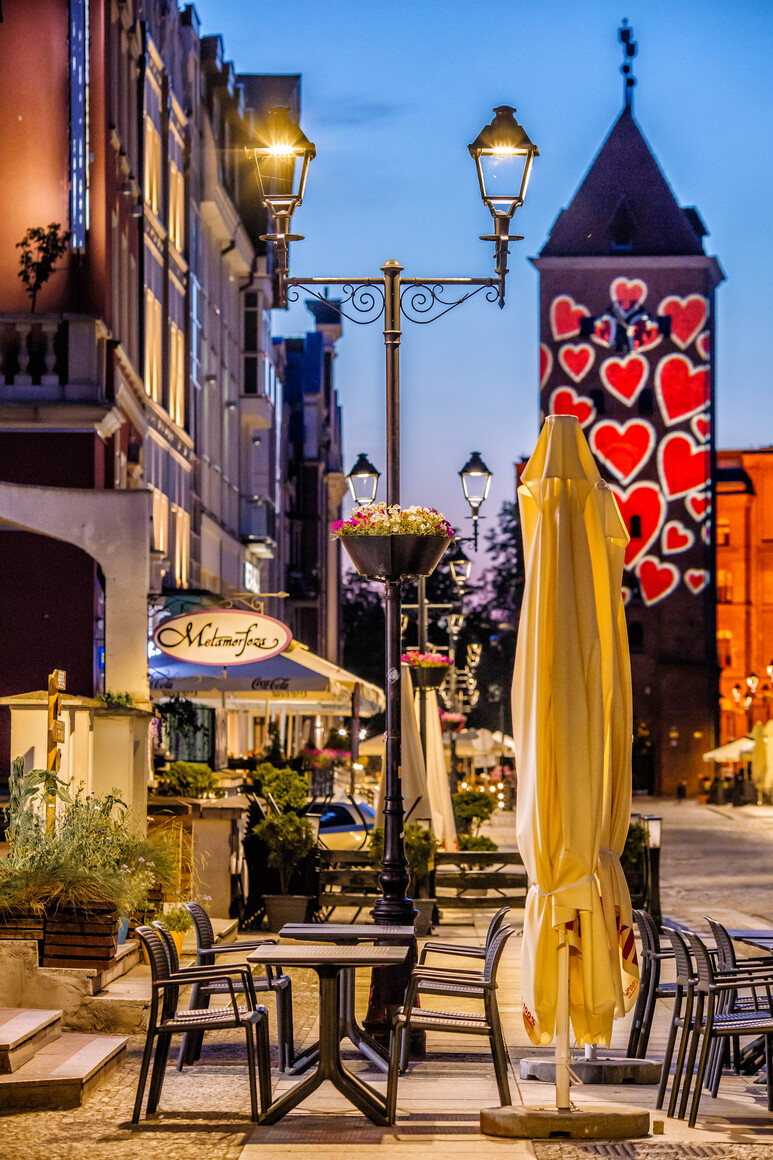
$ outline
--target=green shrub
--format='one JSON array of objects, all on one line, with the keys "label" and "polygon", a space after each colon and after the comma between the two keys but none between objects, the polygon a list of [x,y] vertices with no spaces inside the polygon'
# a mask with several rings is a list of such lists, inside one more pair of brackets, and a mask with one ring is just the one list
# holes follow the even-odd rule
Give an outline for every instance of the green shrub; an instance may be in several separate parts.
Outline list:
[{"label": "green shrub", "polygon": [[308,856],[315,847],[315,835],[310,823],[304,818],[300,818],[292,812],[278,815],[270,815],[253,827],[253,831],[265,844],[268,849],[268,864],[279,872],[280,889],[283,894],[288,894],[293,871],[299,862]]},{"label": "green shrub", "polygon": [[190,914],[182,904],[175,904],[168,907],[161,916],[161,921],[163,921],[169,930],[175,932],[185,932],[192,928],[193,920]]},{"label": "green shrub", "polygon": [[[420,883],[423,884],[434,867],[434,858],[440,844],[432,831],[419,823],[406,823],[404,834],[406,859],[411,876],[413,889],[417,890]],[[383,858],[384,840],[384,827],[375,827],[371,832],[369,851],[369,859],[375,865],[379,867]]]},{"label": "green shrub", "polygon": [[463,824],[459,827],[463,832],[467,832],[473,836],[477,836],[482,823],[490,818],[494,811],[496,803],[493,795],[488,792],[468,789],[453,794],[453,808],[456,819]]},{"label": "green shrub", "polygon": [[266,798],[269,794],[281,813],[296,813],[307,805],[308,797],[308,780],[305,774],[296,771],[288,767],[278,768],[265,761],[256,768],[255,775],[260,783],[260,791]]},{"label": "green shrub", "polygon": [[216,794],[220,784],[217,777],[210,767],[202,763],[176,761],[171,763],[168,770],[161,770],[157,775],[159,784],[158,791],[160,795],[200,798]]},{"label": "green shrub", "polygon": [[620,860],[624,872],[642,870],[648,844],[648,833],[646,827],[638,823],[631,823],[629,828],[624,847]]},{"label": "green shrub", "polygon": [[494,852],[498,851],[498,846],[490,837],[483,835],[479,835],[459,834],[458,839],[459,851],[485,851]]}]

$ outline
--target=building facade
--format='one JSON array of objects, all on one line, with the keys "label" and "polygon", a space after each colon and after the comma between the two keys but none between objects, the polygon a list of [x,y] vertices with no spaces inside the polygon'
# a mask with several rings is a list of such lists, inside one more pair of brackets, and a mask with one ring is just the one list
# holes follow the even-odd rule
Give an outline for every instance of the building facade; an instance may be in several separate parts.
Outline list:
[{"label": "building facade", "polygon": [[704,252],[705,229],[696,210],[679,206],[635,120],[629,99],[568,207],[559,214],[535,263],[540,275],[540,399],[542,414],[576,414],[603,474],[615,491],[631,538],[626,554],[625,595],[631,656],[635,717],[654,742],[655,768],[644,773],[637,788],[673,794],[681,782],[694,794],[703,773],[701,755],[714,744],[717,695],[714,562],[711,512],[714,453],[714,334],[715,290],[723,276],[717,260]]}]

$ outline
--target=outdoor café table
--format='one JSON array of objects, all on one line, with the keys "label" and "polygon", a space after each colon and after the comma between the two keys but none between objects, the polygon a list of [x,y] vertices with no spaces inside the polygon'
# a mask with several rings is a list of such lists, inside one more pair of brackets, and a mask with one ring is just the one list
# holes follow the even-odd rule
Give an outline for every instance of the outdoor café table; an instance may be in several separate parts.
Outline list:
[{"label": "outdoor caf\u00e9 table", "polygon": [[[381,926],[371,923],[351,924],[289,923],[279,931],[280,937],[319,943],[333,943],[337,945],[357,945],[363,943],[379,943],[385,945],[409,945],[415,936],[413,926]],[[357,1024],[355,1014],[355,969],[344,969],[340,976],[340,1037],[349,1039],[358,1051],[383,1072],[388,1072],[387,1052]],[[314,1045],[296,1059],[289,1074],[299,1074],[314,1062],[318,1054],[318,1045]]]},{"label": "outdoor caf\u00e9 table", "polygon": [[294,966],[313,969],[319,977],[319,1059],[317,1069],[271,1105],[268,1111],[261,1116],[260,1124],[274,1124],[321,1085],[324,1080],[329,1080],[347,1099],[376,1124],[387,1126],[386,1101],[382,1095],[344,1067],[340,1053],[339,1010],[339,977],[342,971],[358,967],[395,966],[403,962],[409,952],[409,947],[354,945],[263,945],[247,955],[247,961],[270,965]]},{"label": "outdoor caf\u00e9 table", "polygon": [[[766,928],[764,929],[728,929],[727,934],[735,941],[740,941],[760,949],[769,951],[773,951],[773,928]],[[773,959],[771,964],[773,967]]]}]

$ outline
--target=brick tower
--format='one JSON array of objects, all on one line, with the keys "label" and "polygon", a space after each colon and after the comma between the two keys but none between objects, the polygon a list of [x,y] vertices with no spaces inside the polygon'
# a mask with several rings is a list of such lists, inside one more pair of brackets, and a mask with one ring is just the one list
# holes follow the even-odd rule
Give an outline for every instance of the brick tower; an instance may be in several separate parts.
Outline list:
[{"label": "brick tower", "polygon": [[625,593],[632,667],[635,718],[650,731],[654,763],[634,760],[634,787],[672,795],[681,781],[693,795],[706,769],[700,756],[714,745],[718,704],[714,559],[711,513],[714,471],[714,294],[724,276],[716,259],[704,252],[705,229],[697,210],[680,207],[633,116],[630,58],[636,53],[629,28],[619,34],[626,51],[624,107],[568,207],[560,212],[535,264],[540,274],[540,394],[542,414],[577,414],[603,475],[614,488],[632,539],[626,553]]}]

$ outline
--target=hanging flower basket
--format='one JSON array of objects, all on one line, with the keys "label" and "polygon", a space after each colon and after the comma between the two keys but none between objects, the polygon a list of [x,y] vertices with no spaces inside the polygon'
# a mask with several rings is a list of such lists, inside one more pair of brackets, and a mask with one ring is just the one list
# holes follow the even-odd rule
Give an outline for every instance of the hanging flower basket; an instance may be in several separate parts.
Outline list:
[{"label": "hanging flower basket", "polygon": [[410,669],[414,687],[423,689],[440,688],[452,665],[450,658],[441,654],[410,652],[403,655],[402,663],[407,665]]},{"label": "hanging flower basket", "polygon": [[443,516],[433,509],[420,507],[402,509],[397,505],[389,507],[382,503],[362,506],[347,519],[334,522],[331,526],[332,533],[339,538],[358,572],[368,578],[394,581],[406,578],[428,576],[433,572],[454,536],[453,530]]}]

